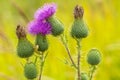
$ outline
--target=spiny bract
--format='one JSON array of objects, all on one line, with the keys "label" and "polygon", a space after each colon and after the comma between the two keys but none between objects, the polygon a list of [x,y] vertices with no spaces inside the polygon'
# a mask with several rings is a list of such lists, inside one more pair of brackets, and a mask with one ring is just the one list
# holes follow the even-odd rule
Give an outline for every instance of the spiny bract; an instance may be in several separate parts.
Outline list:
[{"label": "spiny bract", "polygon": [[52,35],[57,36],[63,33],[64,29],[64,27],[62,23],[56,18],[54,17],[50,17],[48,20],[48,21],[51,25],[52,29]]},{"label": "spiny bract", "polygon": [[35,44],[39,46],[38,51],[42,51],[43,52],[48,49],[48,42],[46,38],[46,36],[41,36],[43,35],[38,34],[36,38],[36,40]]},{"label": "spiny bract", "polygon": [[71,36],[74,38],[84,38],[88,36],[88,30],[87,26],[82,19],[75,19],[75,20],[72,26],[71,32]]},{"label": "spiny bract", "polygon": [[23,39],[19,39],[17,47],[17,55],[22,58],[26,58],[32,56],[34,51],[33,45],[25,38],[21,38]]},{"label": "spiny bract", "polygon": [[101,59],[101,55],[99,51],[96,49],[91,49],[88,53],[87,58],[87,62],[92,65],[96,65],[100,63]]},{"label": "spiny bract", "polygon": [[80,77],[81,75],[81,80],[88,80],[88,75],[85,73],[81,73]]}]

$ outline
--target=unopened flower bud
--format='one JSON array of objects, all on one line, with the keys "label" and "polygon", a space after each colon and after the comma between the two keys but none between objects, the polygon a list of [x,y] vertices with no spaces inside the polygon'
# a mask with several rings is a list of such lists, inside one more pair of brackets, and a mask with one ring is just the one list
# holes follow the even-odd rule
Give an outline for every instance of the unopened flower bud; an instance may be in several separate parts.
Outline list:
[{"label": "unopened flower bud", "polygon": [[81,7],[77,6],[75,8],[74,15],[75,19],[72,26],[71,32],[71,36],[74,38],[84,38],[88,36],[88,29],[86,24],[83,19],[83,14],[84,12],[82,7],[80,6]]},{"label": "unopened flower bud", "polygon": [[48,49],[48,42],[46,38],[47,37],[40,34],[39,33],[36,37],[36,41],[35,44],[38,45],[38,51],[42,51],[43,52]]},{"label": "unopened flower bud", "polygon": [[54,17],[50,17],[49,19],[48,17],[48,21],[51,25],[52,29],[52,35],[57,36],[63,33],[64,29],[64,27],[62,23],[56,18]]},{"label": "unopened flower bud", "polygon": [[87,74],[85,73],[81,73],[80,78],[81,76],[81,80],[88,80],[89,79]]},{"label": "unopened flower bud", "polygon": [[16,33],[18,37],[17,51],[17,55],[22,58],[26,58],[32,56],[34,51],[33,45],[28,41],[26,37],[26,33],[24,28],[20,26],[17,26]]},{"label": "unopened flower bud", "polygon": [[27,63],[24,68],[24,74],[27,79],[33,79],[37,77],[37,69],[34,63]]},{"label": "unopened flower bud", "polygon": [[95,49],[91,49],[88,53],[87,58],[87,62],[91,65],[96,65],[100,63],[101,59],[101,55],[99,50]]}]

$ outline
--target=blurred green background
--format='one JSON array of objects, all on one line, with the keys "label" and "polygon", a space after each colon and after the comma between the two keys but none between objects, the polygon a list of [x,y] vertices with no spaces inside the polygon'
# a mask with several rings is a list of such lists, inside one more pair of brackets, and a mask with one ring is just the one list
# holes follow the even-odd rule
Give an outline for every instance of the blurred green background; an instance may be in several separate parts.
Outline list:
[{"label": "blurred green background", "polygon": [[[76,4],[82,5],[84,8],[85,13],[84,15],[84,19],[87,24],[88,24],[90,32],[89,36],[83,40],[81,44],[82,46],[82,60],[81,67],[83,71],[88,71],[88,65],[86,62],[86,57],[85,57],[88,51],[92,48],[98,48],[102,53],[102,62],[100,63],[96,72],[93,80],[120,80],[120,36],[119,38],[120,32],[120,22],[119,24],[120,18],[120,1],[118,0],[0,0],[0,80],[26,80],[23,74],[23,67],[20,65],[26,61],[24,59],[20,59],[16,54],[16,52],[17,38],[15,33],[16,25],[20,24],[24,26],[28,25],[26,21],[15,6],[16,5],[20,7],[21,9],[29,19],[30,20],[34,19],[33,18],[34,12],[42,5],[47,2],[53,2],[57,3],[58,7],[56,15],[60,20],[64,23],[66,31],[65,31],[67,35],[68,33],[69,42],[69,46],[71,50],[74,60],[76,60],[76,51],[75,46],[76,48],[76,42],[71,38],[70,37],[69,32],[71,27],[70,27],[74,19],[73,16],[73,10]],[[60,37],[56,38],[50,35],[48,37],[50,47],[49,48],[49,54],[45,63],[44,69],[43,76],[42,75],[43,80],[74,80],[76,75],[76,73],[74,69],[69,66],[64,64],[63,61],[66,57],[68,60],[68,56],[65,49],[60,40],[59,38]],[[28,37],[31,42],[34,43],[35,36],[28,34]]]}]

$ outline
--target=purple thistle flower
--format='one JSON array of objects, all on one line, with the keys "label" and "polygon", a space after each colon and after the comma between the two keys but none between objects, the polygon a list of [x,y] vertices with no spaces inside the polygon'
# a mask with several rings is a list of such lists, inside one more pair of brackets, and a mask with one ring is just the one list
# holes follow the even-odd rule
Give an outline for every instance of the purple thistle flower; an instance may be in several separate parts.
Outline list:
[{"label": "purple thistle flower", "polygon": [[55,15],[53,14],[57,11],[56,10],[57,7],[55,3],[50,3],[52,4],[46,4],[41,8],[40,8],[35,12],[34,17],[35,19],[39,21],[43,21],[47,19],[53,15]]},{"label": "purple thistle flower", "polygon": [[52,29],[49,23],[47,22],[39,22],[35,20],[31,21],[28,25],[28,31],[32,34],[37,35],[35,34],[40,34],[44,35],[49,34],[51,33],[51,29]]},{"label": "purple thistle flower", "polygon": [[54,3],[50,3],[52,4],[46,4],[41,8],[40,8],[36,11],[34,16],[34,20],[29,23],[28,26],[28,30],[30,33],[35,35],[40,34],[44,35],[52,33],[51,32],[52,28],[49,22],[46,21],[47,19],[53,15],[54,15],[54,14],[56,11],[56,4]]}]

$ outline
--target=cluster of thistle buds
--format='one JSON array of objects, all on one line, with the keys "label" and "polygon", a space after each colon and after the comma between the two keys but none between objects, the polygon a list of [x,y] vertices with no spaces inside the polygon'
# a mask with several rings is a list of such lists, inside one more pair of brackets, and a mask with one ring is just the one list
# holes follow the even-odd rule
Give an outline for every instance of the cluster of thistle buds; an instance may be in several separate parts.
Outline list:
[{"label": "cluster of thistle buds", "polygon": [[[72,26],[71,29],[70,33],[72,38],[76,40],[77,44],[77,64],[73,59],[70,50],[68,46],[66,37],[64,33],[64,26],[62,22],[55,17],[55,14],[57,7],[55,3],[50,3],[44,5],[36,11],[34,15],[34,19],[28,23],[27,27],[27,31],[26,31],[26,29],[20,25],[18,25],[16,29],[16,33],[18,38],[17,53],[17,55],[21,58],[27,59],[26,60],[26,62],[24,66],[24,74],[26,78],[31,80],[37,78],[35,79],[41,80],[41,78],[45,61],[46,58],[48,53],[49,43],[47,39],[47,35],[52,35],[55,37],[60,37],[60,39],[62,42],[68,54],[69,60],[70,58],[71,63],[76,70],[78,75],[76,79],[79,80],[92,80],[93,74],[95,70],[97,65],[100,63],[101,59],[101,55],[99,50],[95,49],[91,49],[88,53],[87,58],[87,62],[91,65],[89,73],[83,73],[80,67],[81,59],[81,54],[80,52],[81,46],[80,42],[81,44],[82,39],[87,37],[89,32],[86,24],[83,19],[84,11],[83,7],[77,5],[74,10],[74,21]],[[35,43],[33,44],[27,39],[27,35],[26,32],[28,31],[28,32],[33,35],[36,36]],[[29,60],[31,56],[35,56],[36,57],[34,61],[32,59],[31,61]],[[38,59],[40,59],[39,63],[40,63],[39,69],[38,71],[37,65]],[[38,72],[39,71],[41,72]]]}]

